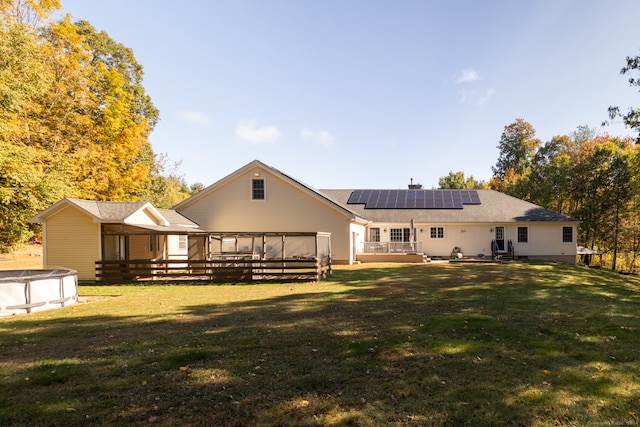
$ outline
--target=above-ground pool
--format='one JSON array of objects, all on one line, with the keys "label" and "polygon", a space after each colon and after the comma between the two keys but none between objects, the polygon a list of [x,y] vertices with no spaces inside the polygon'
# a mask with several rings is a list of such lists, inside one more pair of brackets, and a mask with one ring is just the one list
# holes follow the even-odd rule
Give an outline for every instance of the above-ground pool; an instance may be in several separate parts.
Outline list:
[{"label": "above-ground pool", "polygon": [[0,316],[6,316],[15,314],[28,313],[62,307],[76,303],[78,298],[77,271],[65,269],[52,269],[50,270],[6,270],[0,271]]}]

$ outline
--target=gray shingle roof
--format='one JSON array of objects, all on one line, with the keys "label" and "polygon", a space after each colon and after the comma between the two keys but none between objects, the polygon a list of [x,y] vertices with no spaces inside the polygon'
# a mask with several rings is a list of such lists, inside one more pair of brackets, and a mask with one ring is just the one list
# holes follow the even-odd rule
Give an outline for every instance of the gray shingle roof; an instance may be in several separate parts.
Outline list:
[{"label": "gray shingle roof", "polygon": [[104,222],[118,222],[123,221],[128,217],[144,206],[147,202],[120,202],[98,201],[78,199],[68,198],[66,200],[89,213]]},{"label": "gray shingle roof", "polygon": [[[43,222],[50,212],[54,212],[67,204],[70,204],[92,216],[98,221],[102,223],[124,223],[126,219],[148,204],[147,202],[123,202],[97,201],[71,198],[67,198],[60,201],[31,219],[32,222]],[[168,209],[158,209],[149,204],[152,208],[157,210],[162,217],[170,224],[166,225],[162,224],[157,225],[153,224],[131,224],[137,227],[164,233],[176,232],[181,233],[202,231],[197,224],[175,211]]]},{"label": "gray shingle roof", "polygon": [[346,204],[353,190],[319,190],[320,193],[351,210],[367,220],[375,222],[392,222],[407,223],[413,219],[417,222],[434,223],[490,223],[529,222],[579,222],[576,219],[563,215],[526,201],[492,190],[477,190],[481,203],[477,205],[464,205],[462,209],[365,209],[363,204]]}]

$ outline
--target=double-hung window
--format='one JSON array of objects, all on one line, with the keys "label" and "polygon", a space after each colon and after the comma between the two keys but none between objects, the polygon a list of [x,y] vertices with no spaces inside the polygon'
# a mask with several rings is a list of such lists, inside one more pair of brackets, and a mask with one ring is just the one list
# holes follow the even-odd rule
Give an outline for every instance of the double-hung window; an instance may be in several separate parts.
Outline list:
[{"label": "double-hung window", "polygon": [[256,179],[252,179],[252,200],[265,200],[265,180],[261,178],[254,178]]},{"label": "double-hung window", "polygon": [[562,242],[565,243],[573,243],[573,227],[571,226],[563,226],[562,229]]},{"label": "double-hung window", "polygon": [[520,243],[528,243],[528,227],[517,227],[517,242]]},{"label": "double-hung window", "polygon": [[179,235],[178,238],[178,249],[182,251],[183,251],[187,250],[188,240],[188,236],[184,235]]}]

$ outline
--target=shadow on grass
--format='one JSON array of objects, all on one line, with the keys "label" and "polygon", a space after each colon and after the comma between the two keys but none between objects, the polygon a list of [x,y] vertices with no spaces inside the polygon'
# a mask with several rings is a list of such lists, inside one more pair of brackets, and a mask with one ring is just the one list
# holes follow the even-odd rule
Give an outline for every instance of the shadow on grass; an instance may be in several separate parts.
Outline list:
[{"label": "shadow on grass", "polygon": [[[0,404],[2,425],[341,425],[577,425],[606,422],[633,423],[640,406],[638,343],[640,297],[638,281],[603,272],[560,265],[515,263],[506,265],[425,265],[338,271],[315,292],[296,293],[296,285],[280,285],[291,289],[290,294],[220,303],[175,303],[176,308],[142,315],[57,316],[51,321],[21,318],[3,328],[0,350]],[[237,289],[252,290],[275,285],[257,285]],[[175,287],[180,292],[191,292],[192,287]]]}]

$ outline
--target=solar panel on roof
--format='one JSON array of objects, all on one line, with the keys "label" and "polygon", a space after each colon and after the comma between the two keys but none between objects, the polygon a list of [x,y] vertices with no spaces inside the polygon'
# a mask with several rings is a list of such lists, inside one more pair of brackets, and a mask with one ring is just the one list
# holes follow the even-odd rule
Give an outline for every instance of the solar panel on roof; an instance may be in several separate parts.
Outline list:
[{"label": "solar panel on roof", "polygon": [[464,205],[473,204],[481,204],[477,190],[433,190],[413,189],[411,190],[354,190],[351,194],[347,202],[349,204],[364,204],[366,209],[462,209]]}]

